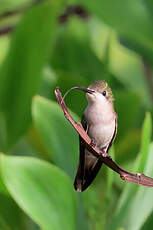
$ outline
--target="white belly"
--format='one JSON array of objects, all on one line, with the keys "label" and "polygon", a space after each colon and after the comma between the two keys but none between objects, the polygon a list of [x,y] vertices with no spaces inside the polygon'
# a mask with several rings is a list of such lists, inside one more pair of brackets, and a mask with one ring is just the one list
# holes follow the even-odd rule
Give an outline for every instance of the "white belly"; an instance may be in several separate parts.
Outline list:
[{"label": "white belly", "polygon": [[88,127],[88,128],[87,132],[90,137],[90,138],[95,140],[98,147],[101,148],[108,147],[108,146],[112,139],[114,134],[115,128],[115,122],[116,116],[112,107],[110,104],[106,104],[105,106],[100,105],[95,103],[93,106],[88,106],[85,111],[85,117],[87,121]]},{"label": "white belly", "polygon": [[113,120],[109,122],[111,123],[103,124],[105,123],[100,123],[96,125],[90,125],[88,132],[88,134],[91,138],[95,140],[98,147],[101,148],[108,147],[109,144],[112,139],[113,135],[114,135],[115,127],[115,119],[113,119]]}]

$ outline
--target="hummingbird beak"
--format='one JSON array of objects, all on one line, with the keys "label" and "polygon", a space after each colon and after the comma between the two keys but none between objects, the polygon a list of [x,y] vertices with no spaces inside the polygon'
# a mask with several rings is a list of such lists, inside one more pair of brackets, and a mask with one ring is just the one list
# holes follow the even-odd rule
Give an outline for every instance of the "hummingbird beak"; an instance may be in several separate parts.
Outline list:
[{"label": "hummingbird beak", "polygon": [[86,92],[87,93],[91,94],[95,92],[95,91],[89,89],[84,87],[79,86],[76,88]]},{"label": "hummingbird beak", "polygon": [[62,103],[64,99],[69,92],[74,89],[78,89],[90,94],[94,93],[95,91],[89,89],[81,86],[77,86],[70,88],[65,94],[63,97],[62,102],[60,103]]}]

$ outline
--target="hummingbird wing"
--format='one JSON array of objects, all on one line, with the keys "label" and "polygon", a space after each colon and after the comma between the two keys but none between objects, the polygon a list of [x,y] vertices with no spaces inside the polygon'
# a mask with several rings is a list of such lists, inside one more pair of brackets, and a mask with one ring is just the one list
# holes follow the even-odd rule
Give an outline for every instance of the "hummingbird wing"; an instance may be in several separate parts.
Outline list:
[{"label": "hummingbird wing", "polygon": [[115,119],[115,128],[113,136],[107,148],[107,154],[109,150],[112,145],[113,142],[115,138],[117,133],[118,121],[118,117],[116,113],[115,114],[116,118]]},{"label": "hummingbird wing", "polygon": [[[81,137],[79,137],[80,149],[79,162],[77,172],[74,183],[74,188],[78,191],[84,191],[93,181],[101,167],[102,163],[101,159],[97,159],[94,155],[85,148]],[[87,131],[89,127],[88,126],[86,120],[84,115],[81,121],[83,128]]]}]

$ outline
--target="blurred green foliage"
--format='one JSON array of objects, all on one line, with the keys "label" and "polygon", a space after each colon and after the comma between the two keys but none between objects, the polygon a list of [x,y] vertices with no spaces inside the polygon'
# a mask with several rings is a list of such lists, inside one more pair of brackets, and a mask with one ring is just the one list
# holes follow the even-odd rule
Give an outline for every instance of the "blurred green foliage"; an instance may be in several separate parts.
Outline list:
[{"label": "blurred green foliage", "polygon": [[[15,0],[0,0],[0,36],[0,59],[0,152],[0,212],[0,229],[5,230],[78,230],[120,230],[147,230],[153,228],[153,189],[139,186],[121,181],[119,176],[104,166],[101,170],[93,184],[88,190],[80,194],[74,191],[73,182],[78,160],[78,137],[76,133],[64,117],[55,99],[54,90],[56,86],[60,86],[62,93],[74,86],[87,86],[96,80],[102,79],[107,81],[111,87],[115,97],[115,109],[118,115],[118,133],[110,155],[123,167],[132,172],[142,172],[153,178],[153,154],[152,131],[153,97],[152,71],[153,67],[153,4],[151,0],[142,1],[134,0],[118,1],[106,0],[66,0],[49,1]],[[87,103],[84,93],[77,91],[72,91],[65,100],[75,120],[79,121]],[[10,33],[4,34],[4,28],[16,28]],[[68,7],[72,3],[73,7]]]}]

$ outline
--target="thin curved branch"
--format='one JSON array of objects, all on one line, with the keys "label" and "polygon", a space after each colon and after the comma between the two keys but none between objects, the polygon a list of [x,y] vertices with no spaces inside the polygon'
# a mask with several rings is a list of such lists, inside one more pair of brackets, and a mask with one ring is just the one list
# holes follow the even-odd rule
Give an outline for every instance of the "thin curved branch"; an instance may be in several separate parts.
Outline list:
[{"label": "thin curved branch", "polygon": [[119,166],[111,159],[107,156],[106,157],[102,156],[101,151],[96,147],[91,146],[91,140],[90,138],[85,131],[80,123],[76,123],[73,119],[68,110],[62,97],[59,87],[56,87],[55,92],[56,98],[61,108],[64,113],[64,115],[81,137],[84,141],[84,143],[87,149],[94,154],[97,158],[101,158],[101,159],[105,165],[106,165],[114,171],[119,174],[121,179],[125,181],[128,181],[132,183],[150,187],[153,187],[153,178],[146,176],[145,175],[140,173],[134,174],[131,173],[123,169]]}]

